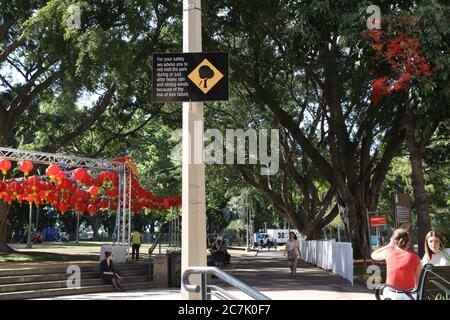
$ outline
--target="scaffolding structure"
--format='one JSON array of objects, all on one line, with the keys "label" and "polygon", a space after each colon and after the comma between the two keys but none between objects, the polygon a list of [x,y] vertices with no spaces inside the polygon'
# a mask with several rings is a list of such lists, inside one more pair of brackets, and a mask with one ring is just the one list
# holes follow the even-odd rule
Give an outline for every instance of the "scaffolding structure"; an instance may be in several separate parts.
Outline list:
[{"label": "scaffolding structure", "polygon": [[130,253],[131,221],[131,199],[132,177],[132,171],[126,163],[115,161],[100,159],[96,159],[56,154],[32,151],[20,150],[9,148],[0,147],[0,159],[4,159],[12,161],[23,161],[27,160],[37,164],[41,164],[45,165],[56,164],[64,171],[69,172],[77,168],[83,168],[92,171],[113,171],[117,173],[119,177],[118,196],[118,204],[116,214],[116,222],[114,231],[112,235],[113,244],[125,245],[127,257]]}]

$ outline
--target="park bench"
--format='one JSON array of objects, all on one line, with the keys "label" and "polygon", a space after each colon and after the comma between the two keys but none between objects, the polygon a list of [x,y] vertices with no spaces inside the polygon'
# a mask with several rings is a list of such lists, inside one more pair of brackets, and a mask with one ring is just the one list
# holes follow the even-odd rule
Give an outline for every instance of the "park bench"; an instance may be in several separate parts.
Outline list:
[{"label": "park bench", "polygon": [[[387,287],[400,293],[404,293],[412,300],[450,300],[450,266],[434,266],[431,264],[425,264],[420,275],[418,288],[412,291],[404,291],[401,289],[391,285],[383,284],[378,285],[375,290],[375,295],[377,300],[383,300],[383,292]],[[416,293],[417,298],[413,297]]]}]

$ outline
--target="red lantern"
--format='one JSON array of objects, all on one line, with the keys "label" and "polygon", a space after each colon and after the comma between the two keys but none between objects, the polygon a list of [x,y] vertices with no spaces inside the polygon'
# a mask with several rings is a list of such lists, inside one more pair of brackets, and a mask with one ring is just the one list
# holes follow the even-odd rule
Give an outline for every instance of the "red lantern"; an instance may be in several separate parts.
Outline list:
[{"label": "red lantern", "polygon": [[6,183],[5,183],[2,181],[0,181],[0,195],[3,191],[4,193],[7,189],[7,187]]},{"label": "red lantern", "polygon": [[23,172],[24,174],[24,176],[26,176],[28,175],[31,170],[32,172],[33,167],[33,163],[29,161],[22,161],[20,162],[19,163],[19,170]]},{"label": "red lantern", "polygon": [[82,182],[87,186],[94,186],[95,182],[95,181],[92,177],[88,175],[86,179]]},{"label": "red lantern", "polygon": [[68,210],[68,205],[65,203],[60,203],[58,206],[59,211],[63,214]]},{"label": "red lantern", "polygon": [[91,197],[93,198],[97,196],[99,192],[99,189],[95,186],[93,186],[89,188],[88,191]]},{"label": "red lantern", "polygon": [[17,197],[18,195],[23,193],[24,191],[22,186],[19,182],[15,181],[14,181],[10,183],[9,188],[9,192],[13,197]]},{"label": "red lantern", "polygon": [[61,193],[60,196],[60,200],[63,202],[69,202],[71,197],[70,198],[70,194],[65,192],[63,193]]},{"label": "red lantern", "polygon": [[73,178],[78,181],[84,182],[89,176],[86,170],[82,168],[79,168],[75,170],[73,174]]},{"label": "red lantern", "polygon": [[20,204],[21,203],[27,199],[25,198],[29,195],[24,193],[22,194],[17,195],[17,202],[18,200]]},{"label": "red lantern", "polygon": [[59,183],[59,187],[61,191],[62,192],[66,192],[71,191],[72,186],[72,182],[68,179],[67,178],[63,178]]},{"label": "red lantern", "polygon": [[0,162],[0,170],[2,171],[3,175],[6,175],[7,173],[11,168],[11,163],[10,161],[5,159],[1,159]]},{"label": "red lantern", "polygon": [[48,192],[45,197],[45,199],[49,204],[53,204],[57,199],[57,196],[55,192]]},{"label": "red lantern", "polygon": [[31,204],[32,203],[36,201],[36,197],[32,194],[28,194],[25,199],[27,202]]},{"label": "red lantern", "polygon": [[39,192],[41,188],[41,182],[39,178],[35,176],[33,176],[27,180],[27,186],[31,188],[32,192]]},{"label": "red lantern", "polygon": [[53,180],[55,180],[56,176],[61,172],[61,169],[55,164],[50,164],[46,170],[46,175],[49,177]]},{"label": "red lantern", "polygon": [[91,204],[87,207],[87,211],[92,215],[97,211],[97,207],[93,204]]},{"label": "red lantern", "polygon": [[11,204],[13,200],[14,200],[12,195],[10,194],[4,194],[3,199],[3,200],[9,204]]},{"label": "red lantern", "polygon": [[67,177],[65,173],[61,171],[56,174],[55,179],[58,185],[61,184],[63,180],[67,179]]},{"label": "red lantern", "polygon": [[118,207],[118,203],[116,201],[112,201],[109,206],[110,210],[115,211],[116,211]]},{"label": "red lantern", "polygon": [[108,207],[109,205],[109,201],[105,199],[102,199],[100,202],[99,206],[103,209]]}]

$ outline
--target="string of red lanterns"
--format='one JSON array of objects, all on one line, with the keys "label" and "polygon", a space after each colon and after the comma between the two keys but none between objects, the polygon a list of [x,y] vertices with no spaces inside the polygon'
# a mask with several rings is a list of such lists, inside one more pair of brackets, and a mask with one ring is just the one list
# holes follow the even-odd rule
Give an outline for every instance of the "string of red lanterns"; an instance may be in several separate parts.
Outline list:
[{"label": "string of red lanterns", "polygon": [[[33,203],[39,206],[43,204],[51,205],[63,214],[69,210],[73,210],[80,213],[87,212],[92,215],[101,209],[117,210],[119,194],[119,177],[117,173],[108,171],[103,171],[95,178],[89,175],[87,169],[79,168],[72,172],[72,180],[55,164],[49,165],[45,172],[48,179],[35,176],[27,177],[33,168],[33,163],[29,161],[22,161],[18,163],[18,168],[24,175],[23,179],[13,179],[5,180],[5,176],[12,166],[11,161],[4,159],[0,159],[0,170],[3,174],[3,181],[0,181],[0,199],[10,204],[15,201]],[[172,195],[166,198],[160,197],[141,187],[132,173],[131,178],[131,212],[136,213],[145,208],[160,211],[181,206],[181,197],[177,195]]]}]

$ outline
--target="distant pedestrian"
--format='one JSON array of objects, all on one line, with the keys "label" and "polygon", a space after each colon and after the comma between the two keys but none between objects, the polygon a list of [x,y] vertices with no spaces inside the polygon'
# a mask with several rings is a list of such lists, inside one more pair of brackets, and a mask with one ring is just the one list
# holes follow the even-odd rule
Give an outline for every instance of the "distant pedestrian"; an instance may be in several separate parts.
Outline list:
[{"label": "distant pedestrian", "polygon": [[301,255],[300,248],[300,244],[295,233],[291,231],[289,234],[289,239],[286,243],[286,245],[284,251],[285,255],[287,253],[289,264],[291,271],[291,275],[295,275],[297,266],[298,259]]},{"label": "distant pedestrian", "polygon": [[431,231],[425,236],[425,254],[422,260],[422,265],[430,263],[434,266],[450,266],[450,249],[445,249],[443,238],[437,232]]},{"label": "distant pedestrian", "polygon": [[[378,261],[385,260],[386,262],[387,273],[386,284],[390,286],[385,289],[383,295],[386,299],[397,300],[411,300],[410,296],[400,291],[408,292],[413,290],[417,287],[421,271],[421,267],[420,258],[414,253],[408,250],[411,239],[407,230],[403,229],[396,229],[391,237],[390,244],[373,252],[371,258]],[[415,293],[410,295],[415,298]]]},{"label": "distant pedestrian", "polygon": [[131,239],[132,247],[132,260],[134,260],[136,256],[136,261],[140,260],[139,259],[139,251],[141,244],[142,236],[140,232],[136,230],[132,233]]}]

